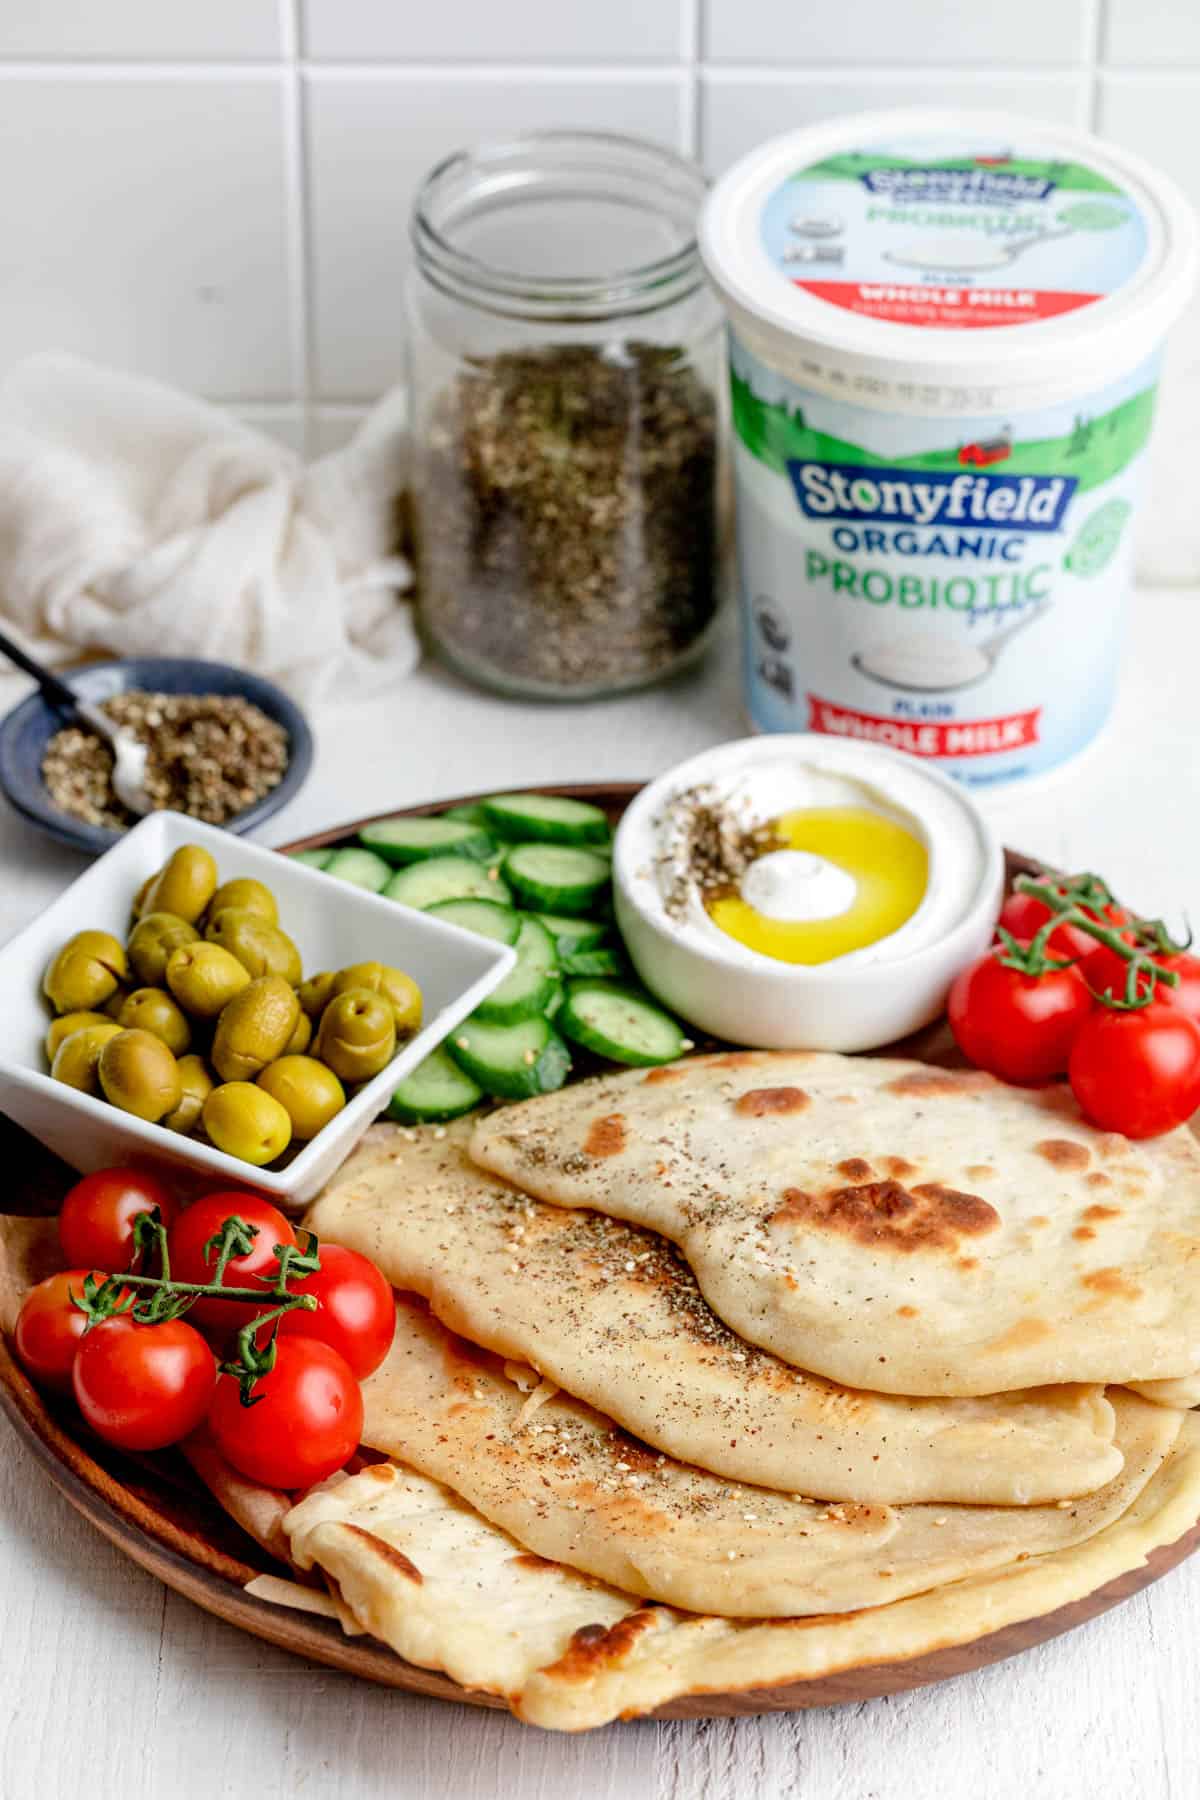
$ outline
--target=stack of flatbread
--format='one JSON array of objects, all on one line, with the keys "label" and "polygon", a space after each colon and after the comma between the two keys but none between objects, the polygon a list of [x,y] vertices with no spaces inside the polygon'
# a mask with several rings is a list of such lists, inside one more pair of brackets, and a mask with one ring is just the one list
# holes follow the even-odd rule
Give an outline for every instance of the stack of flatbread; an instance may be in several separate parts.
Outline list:
[{"label": "stack of flatbread", "polygon": [[397,1288],[397,1334],[388,1360],[365,1384],[365,1443],[387,1459],[311,1492],[282,1521],[295,1563],[324,1572],[346,1617],[412,1661],[504,1698],[523,1719],[579,1729],[699,1692],[772,1688],[962,1643],[1083,1598],[1190,1530],[1200,1512],[1200,1422],[1182,1410],[1200,1398],[1200,1148],[1186,1130],[1138,1145],[1083,1124],[1066,1090],[1018,1091],[983,1076],[897,1061],[818,1054],[731,1053],[606,1077],[446,1128],[375,1127],[308,1215],[313,1230],[373,1257]]}]

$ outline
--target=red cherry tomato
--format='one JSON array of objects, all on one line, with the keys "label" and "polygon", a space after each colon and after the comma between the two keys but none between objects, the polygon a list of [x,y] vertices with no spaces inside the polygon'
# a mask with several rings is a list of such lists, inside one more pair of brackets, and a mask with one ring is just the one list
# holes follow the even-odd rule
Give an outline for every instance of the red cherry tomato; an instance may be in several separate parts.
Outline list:
[{"label": "red cherry tomato", "polygon": [[396,1317],[395,1302],[390,1284],[370,1259],[350,1249],[330,1244],[320,1245],[321,1270],[289,1284],[290,1291],[316,1296],[319,1304],[315,1313],[297,1309],[282,1316],[279,1334],[315,1339],[329,1345],[343,1357],[358,1380],[363,1380],[382,1363],[393,1340]]},{"label": "red cherry tomato", "polygon": [[997,947],[959,974],[950,990],[948,1016],[956,1040],[971,1062],[1009,1082],[1024,1084],[1046,1080],[1065,1071],[1072,1046],[1094,1003],[1079,969],[1073,966],[1050,970],[1039,976],[1028,976],[1000,961],[1003,951]]},{"label": "red cherry tomato", "polygon": [[341,1469],[360,1443],[364,1407],[358,1383],[344,1358],[323,1342],[292,1336],[278,1339],[276,1366],[254,1386],[254,1405],[242,1406],[237,1380],[228,1375],[220,1375],[209,1414],[210,1431],[224,1458],[249,1479],[288,1490],[306,1487]]},{"label": "red cherry tomato", "polygon": [[216,1362],[204,1338],[182,1318],[157,1324],[140,1324],[127,1315],[116,1315],[89,1329],[76,1355],[73,1377],[74,1394],[85,1419],[103,1439],[122,1448],[143,1451],[161,1448],[185,1437],[203,1421],[210,1405],[216,1378]]},{"label": "red cherry tomato", "polygon": [[[77,1351],[87,1325],[87,1315],[72,1301],[72,1295],[81,1296],[88,1268],[73,1268],[44,1279],[29,1292],[21,1307],[14,1333],[17,1354],[28,1372],[40,1383],[62,1391],[70,1391],[72,1373]],[[107,1271],[95,1270],[96,1278],[102,1282]]]},{"label": "red cherry tomato", "polygon": [[125,1272],[133,1266],[133,1221],[138,1214],[158,1209],[164,1225],[169,1228],[178,1214],[178,1204],[163,1182],[152,1174],[133,1168],[119,1168],[95,1172],[81,1179],[66,1195],[59,1218],[59,1236],[63,1252],[70,1265],[95,1267],[110,1272]]},{"label": "red cherry tomato", "polygon": [[1096,1126],[1134,1138],[1153,1136],[1183,1124],[1200,1105],[1200,1026],[1178,1007],[1158,1000],[1127,1012],[1099,1006],[1081,1028],[1070,1055],[1068,1073],[1073,1092],[1087,1118]]},{"label": "red cherry tomato", "polygon": [[[281,1212],[263,1197],[248,1192],[224,1191],[206,1195],[185,1209],[169,1232],[168,1245],[172,1278],[191,1283],[210,1283],[215,1275],[214,1263],[206,1259],[205,1246],[229,1217],[236,1215],[258,1229],[252,1249],[247,1255],[230,1259],[222,1281],[228,1287],[271,1287],[279,1270],[273,1247],[296,1244],[295,1231]],[[262,1307],[207,1298],[197,1301],[187,1315],[194,1322],[226,1335],[239,1329],[270,1305],[266,1296]]]},{"label": "red cherry tomato", "polygon": [[[1185,952],[1157,956],[1153,959],[1158,966],[1177,973],[1180,979],[1176,988],[1156,983],[1156,999],[1176,1007],[1200,1023],[1200,958]],[[1097,994],[1110,993],[1120,1000],[1126,997],[1129,965],[1109,949],[1101,947],[1098,955],[1088,963],[1085,975],[1089,985]],[[1138,994],[1144,994],[1147,986],[1145,975],[1140,973],[1137,985]]]},{"label": "red cherry tomato", "polygon": [[[1050,917],[1050,910],[1041,900],[1017,891],[1005,901],[998,920],[998,925],[1022,941],[1031,940]],[[1078,926],[1067,924],[1057,928],[1048,939],[1048,953],[1054,957],[1072,959],[1082,964],[1103,950],[1103,946]]]}]

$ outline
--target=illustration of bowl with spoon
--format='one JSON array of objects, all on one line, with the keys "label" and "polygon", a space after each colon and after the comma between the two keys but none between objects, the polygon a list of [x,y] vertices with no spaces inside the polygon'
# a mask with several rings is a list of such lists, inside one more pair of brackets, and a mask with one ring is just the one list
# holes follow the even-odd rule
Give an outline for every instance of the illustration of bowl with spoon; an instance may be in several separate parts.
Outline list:
[{"label": "illustration of bowl with spoon", "polygon": [[991,674],[1002,651],[1021,632],[1051,610],[1050,601],[1041,602],[981,643],[910,633],[884,639],[852,655],[851,667],[873,682],[903,692],[932,694],[956,691],[976,685]]},{"label": "illustration of bowl with spoon", "polygon": [[1081,201],[1059,213],[1053,223],[1035,232],[1001,241],[997,236],[972,237],[961,231],[946,231],[903,248],[885,252],[886,260],[899,266],[917,268],[925,272],[968,275],[983,274],[1009,267],[1029,249],[1071,236],[1077,231],[1102,232],[1118,228],[1127,220],[1123,210],[1102,201]]}]

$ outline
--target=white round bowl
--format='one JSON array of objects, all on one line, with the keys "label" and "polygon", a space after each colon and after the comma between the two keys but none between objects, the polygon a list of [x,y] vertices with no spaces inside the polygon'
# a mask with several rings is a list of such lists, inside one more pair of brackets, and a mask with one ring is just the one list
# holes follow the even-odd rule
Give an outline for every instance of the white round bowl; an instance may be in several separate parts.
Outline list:
[{"label": "white round bowl", "polygon": [[[1004,894],[1004,855],[980,811],[963,786],[906,754],[871,744],[812,734],[778,734],[719,746],[675,767],[642,790],[624,814],[614,844],[614,887],[617,922],[638,975],[654,996],[698,1030],[747,1047],[855,1052],[878,1048],[924,1026],[940,1015],[954,975],[988,948]],[[730,939],[727,945],[684,934],[666,915],[655,882],[646,878],[647,847],[654,839],[654,822],[678,793],[738,769],[791,756],[811,760],[834,772],[886,787],[900,779],[912,794],[915,774],[935,792],[952,798],[976,841],[980,875],[956,922],[935,940],[889,960],[884,947],[871,946],[873,960],[841,957],[819,965],[788,964],[749,950]]]}]

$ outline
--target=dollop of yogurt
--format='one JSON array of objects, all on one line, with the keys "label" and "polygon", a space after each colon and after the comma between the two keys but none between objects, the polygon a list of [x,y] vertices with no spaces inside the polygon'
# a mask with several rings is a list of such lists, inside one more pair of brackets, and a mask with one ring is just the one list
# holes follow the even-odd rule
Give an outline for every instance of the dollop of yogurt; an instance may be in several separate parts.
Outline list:
[{"label": "dollop of yogurt", "polygon": [[849,872],[819,855],[805,851],[786,849],[767,853],[750,864],[740,883],[741,897],[760,914],[773,920],[805,922],[830,919],[848,911],[856,899],[858,884]]}]

